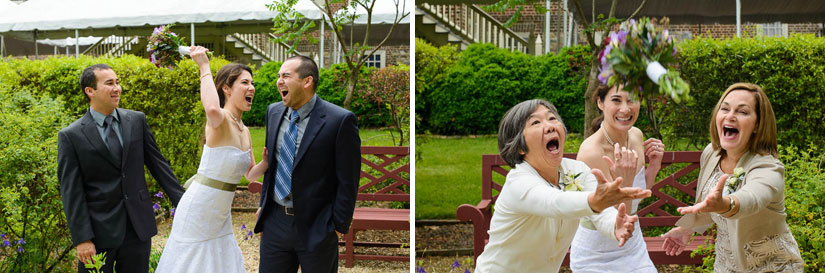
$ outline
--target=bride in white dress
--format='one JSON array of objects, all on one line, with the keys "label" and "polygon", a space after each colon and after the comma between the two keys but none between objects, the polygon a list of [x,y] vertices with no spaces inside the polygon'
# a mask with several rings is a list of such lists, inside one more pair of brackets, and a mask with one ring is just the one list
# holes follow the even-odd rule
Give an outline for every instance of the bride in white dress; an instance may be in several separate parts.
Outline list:
[{"label": "bride in white dress", "polygon": [[186,191],[177,206],[171,232],[155,272],[185,272],[200,273],[219,272],[223,273],[246,272],[242,255],[234,236],[230,211],[235,189],[241,177],[245,175],[249,181],[253,181],[260,177],[268,166],[266,149],[263,153],[263,160],[254,166],[254,158],[251,152],[251,138],[248,130],[241,121],[242,113],[250,110],[255,91],[252,80],[251,69],[241,64],[230,64],[222,68],[213,83],[205,47],[193,46],[191,50],[191,57],[200,66],[201,98],[207,118],[205,133],[206,140],[197,174],[186,182]]},{"label": "bride in white dress", "polygon": [[[603,170],[609,181],[618,177],[623,177],[622,187],[636,187],[648,189],[655,183],[656,176],[661,167],[664,145],[660,140],[653,138],[645,140],[642,131],[633,126],[640,111],[640,103],[632,98],[631,94],[616,87],[600,86],[597,90],[599,108],[603,113],[603,121],[594,124],[599,128],[581,144],[577,159],[586,163],[590,168]],[[599,233],[588,220],[582,219],[571,245],[570,265],[573,272],[605,272],[606,268],[611,272],[657,272],[648,253],[638,221],[632,236],[621,249],[615,240],[610,240]],[[625,203],[628,215],[636,214],[640,200]],[[645,156],[649,158],[648,167],[644,168]]]}]

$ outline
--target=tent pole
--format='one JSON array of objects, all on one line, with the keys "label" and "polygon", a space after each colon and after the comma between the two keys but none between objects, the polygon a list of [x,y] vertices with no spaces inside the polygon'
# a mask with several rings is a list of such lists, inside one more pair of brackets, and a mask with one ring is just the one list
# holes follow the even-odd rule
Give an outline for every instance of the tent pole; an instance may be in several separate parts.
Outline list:
[{"label": "tent pole", "polygon": [[736,0],[736,36],[737,38],[740,37],[741,29],[741,0]]},{"label": "tent pole", "polygon": [[194,23],[190,23],[191,34],[190,45],[191,46],[195,46],[195,28]]},{"label": "tent pole", "polygon": [[5,47],[4,36],[2,35],[0,35],[0,58],[4,57],[5,55]]},{"label": "tent pole", "polygon": [[76,58],[79,57],[79,32],[76,28],[75,31],[75,41],[76,39],[75,48],[75,56]]},{"label": "tent pole", "polygon": [[545,5],[547,10],[545,16],[545,27],[544,36],[545,34],[544,41],[544,53],[546,53],[550,52],[550,39],[551,17],[551,13],[550,9],[551,1],[549,0],[545,0]]},{"label": "tent pole", "polygon": [[322,15],[321,21],[320,38],[320,57],[319,62],[320,68],[324,68],[324,45],[325,35],[324,37],[325,31],[325,16]]},{"label": "tent pole", "polygon": [[33,38],[35,50],[35,53],[36,59],[39,59],[39,53],[37,41],[37,32],[36,28],[33,32]]}]

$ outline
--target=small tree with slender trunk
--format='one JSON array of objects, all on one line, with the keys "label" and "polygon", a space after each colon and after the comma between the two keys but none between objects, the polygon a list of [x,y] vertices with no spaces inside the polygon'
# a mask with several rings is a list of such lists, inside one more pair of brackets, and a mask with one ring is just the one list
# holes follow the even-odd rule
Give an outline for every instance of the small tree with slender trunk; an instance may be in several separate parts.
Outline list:
[{"label": "small tree with slender trunk", "polygon": [[[346,86],[346,96],[343,107],[350,110],[352,100],[360,75],[359,70],[371,56],[387,42],[398,25],[410,15],[406,8],[406,0],[392,0],[396,8],[396,14],[389,30],[377,45],[368,45],[373,25],[373,13],[376,1],[390,1],[388,0],[313,0],[328,20],[323,20],[330,25],[338,43],[345,54],[343,58],[350,70]],[[273,19],[274,24],[273,33],[276,37],[275,41],[291,44],[290,53],[304,40],[311,42],[318,41],[309,35],[309,30],[314,27],[314,22],[306,20],[304,16],[294,10],[298,0],[277,0],[267,7],[279,14]],[[366,16],[365,32],[362,42],[354,42],[353,33],[358,9],[363,9],[364,13],[359,16]],[[345,35],[343,28],[346,24],[350,26],[349,40]]]}]

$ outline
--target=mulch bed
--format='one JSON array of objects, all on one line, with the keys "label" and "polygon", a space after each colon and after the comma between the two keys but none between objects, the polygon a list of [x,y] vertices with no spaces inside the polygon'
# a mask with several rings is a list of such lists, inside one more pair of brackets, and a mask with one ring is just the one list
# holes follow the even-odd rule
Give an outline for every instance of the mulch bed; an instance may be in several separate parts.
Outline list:
[{"label": "mulch bed", "polygon": [[[466,249],[470,249],[470,254],[473,246],[473,228],[472,224],[466,223],[457,223],[459,224],[436,225],[416,225],[415,229],[416,243],[415,249],[419,253],[416,257],[416,267],[422,266],[426,272],[462,272],[466,269],[472,272],[474,266],[472,263],[473,255],[460,255],[454,254],[446,256],[440,256],[428,255],[428,252],[438,252],[441,250],[454,250],[460,252],[466,252]],[[673,265],[657,265],[657,270],[663,273],[692,272],[699,271],[697,267],[693,266]],[[569,267],[562,267],[559,272],[571,272]],[[455,270],[452,268],[457,261],[460,266]]]}]

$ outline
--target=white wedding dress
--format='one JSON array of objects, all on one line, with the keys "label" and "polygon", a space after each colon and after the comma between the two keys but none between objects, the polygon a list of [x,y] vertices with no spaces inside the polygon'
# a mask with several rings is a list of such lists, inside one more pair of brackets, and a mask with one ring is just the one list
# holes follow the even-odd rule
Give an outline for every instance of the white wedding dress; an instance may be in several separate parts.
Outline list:
[{"label": "white wedding dress", "polygon": [[[179,273],[183,272],[200,273],[218,272],[222,273],[245,272],[244,261],[232,229],[231,206],[235,191],[220,190],[194,181],[185,192],[176,209],[171,232],[155,272],[163,273],[168,272]],[[237,184],[242,176],[247,172],[251,162],[249,151],[243,151],[233,146],[224,146],[212,148],[205,145],[197,174],[228,184]]]},{"label": "white wedding dress", "polygon": [[[632,236],[622,247],[618,247],[618,241],[607,238],[595,230],[579,225],[571,245],[570,254],[570,267],[573,272],[658,272],[649,257],[638,220]],[[645,169],[643,166],[634,177],[633,187],[646,188]],[[632,203],[632,213],[636,212],[641,199],[634,199]]]}]

